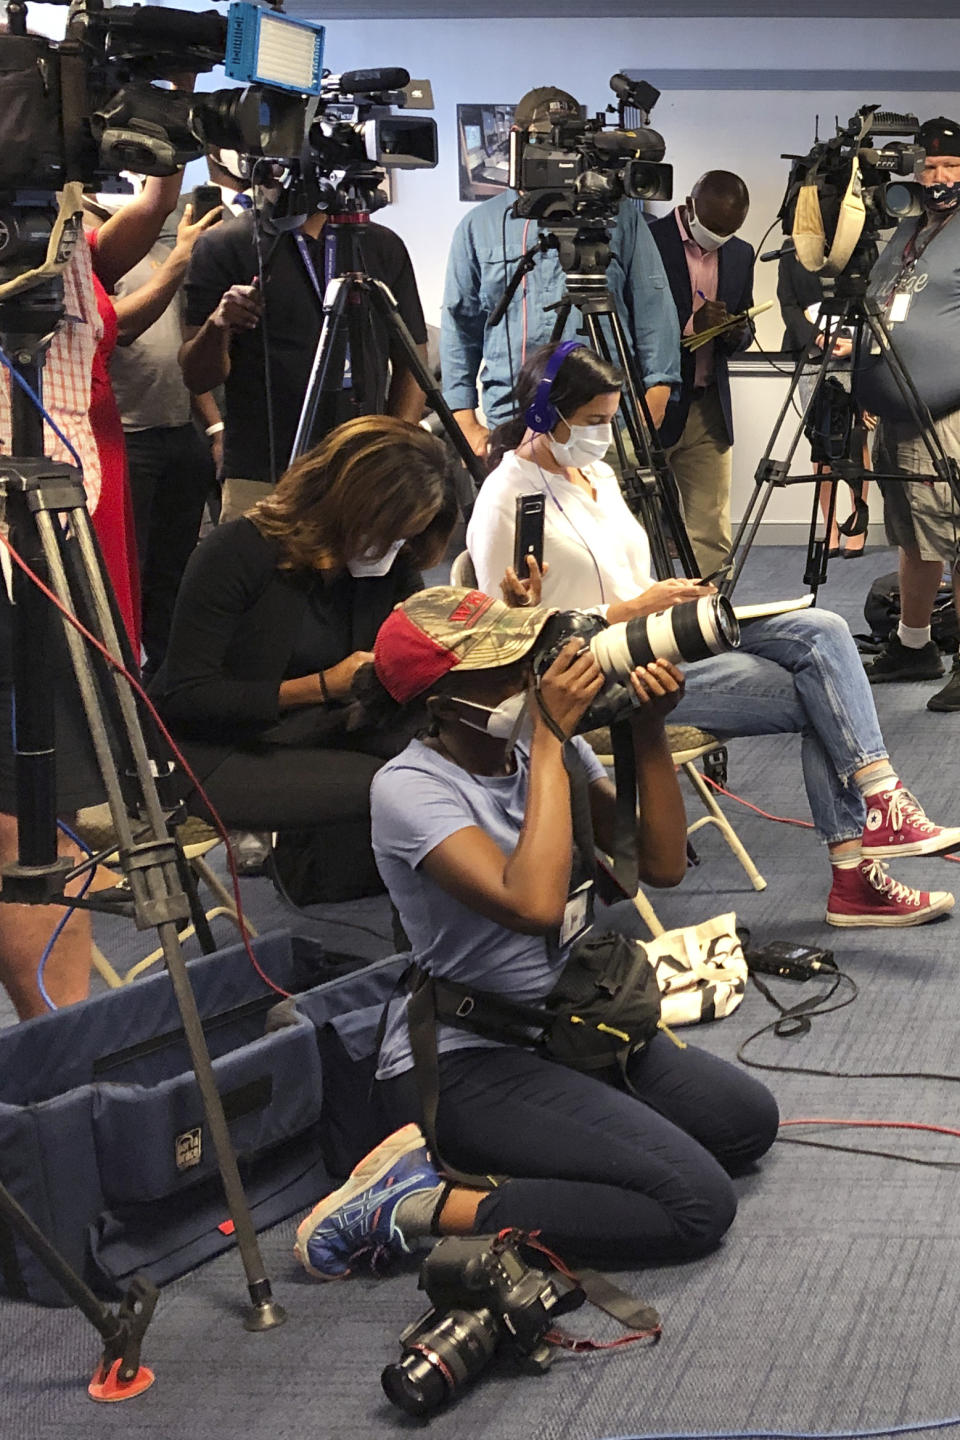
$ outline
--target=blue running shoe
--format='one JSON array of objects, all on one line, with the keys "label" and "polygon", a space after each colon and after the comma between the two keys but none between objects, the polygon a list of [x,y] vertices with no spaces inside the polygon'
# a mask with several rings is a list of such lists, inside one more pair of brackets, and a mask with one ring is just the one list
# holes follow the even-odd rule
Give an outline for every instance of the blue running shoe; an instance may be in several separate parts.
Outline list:
[{"label": "blue running shoe", "polygon": [[351,1262],[367,1256],[373,1267],[389,1255],[411,1251],[395,1220],[399,1203],[415,1193],[437,1189],[443,1183],[428,1156],[425,1138],[417,1125],[410,1123],[381,1142],[355,1168],[344,1185],[321,1200],[298,1227],[294,1253],[309,1273],[324,1280],[344,1278],[351,1273]]}]

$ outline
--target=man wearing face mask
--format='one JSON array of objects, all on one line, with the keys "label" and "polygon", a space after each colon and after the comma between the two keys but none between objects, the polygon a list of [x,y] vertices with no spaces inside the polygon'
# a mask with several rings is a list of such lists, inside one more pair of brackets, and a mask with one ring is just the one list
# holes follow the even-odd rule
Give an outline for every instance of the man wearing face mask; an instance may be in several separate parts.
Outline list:
[{"label": "man wearing face mask", "polygon": [[[960,207],[960,123],[940,116],[923,123],[917,138],[927,155],[918,175],[923,195],[923,214],[903,220],[873,269],[869,291],[879,304],[897,350],[929,412],[946,454],[960,461],[960,221],[955,218]],[[945,565],[952,568],[955,602],[960,613],[958,570],[960,511],[947,482],[904,480],[881,482],[887,539],[898,546],[902,621],[867,669],[871,683],[933,679],[944,673],[939,651],[931,636],[931,615]],[[866,354],[855,378],[857,400],[880,417],[881,434],[874,459],[877,471],[888,474],[931,475],[932,459],[888,367],[879,354]],[[933,711],[960,711],[960,665],[955,657],[950,680],[926,702]]]},{"label": "man wearing face mask", "polygon": [[[498,325],[488,323],[522,255],[537,242],[537,220],[514,215],[517,192],[507,190],[470,209],[456,229],[449,253],[441,315],[440,354],[444,398],[474,451],[485,456],[490,429],[505,423],[511,416],[512,392],[518,370],[538,347],[551,341],[556,318],[555,307],[566,291],[566,277],[555,249],[542,254],[518,288]],[[622,200],[611,229],[606,281],[638,368],[653,423],[659,427],[672,389],[679,379],[679,335],[661,263],[636,202]],[[581,107],[571,94],[555,87],[543,86],[529,91],[515,106],[513,131],[523,132],[581,117]],[[583,329],[581,316],[574,308],[568,316],[562,337],[570,340]],[[483,421],[477,410],[482,391]]]},{"label": "man wearing face mask", "polygon": [[[733,433],[727,358],[752,343],[752,327],[743,324],[692,351],[682,351],[682,381],[680,393],[668,406],[659,431],[680,489],[687,528],[702,575],[709,574],[721,564],[731,544],[729,510]],[[685,202],[649,227],[663,260],[682,332],[690,336],[723,323],[752,306],[753,248],[735,235],[746,219],[750,202],[747,188],[741,178],[724,170],[712,170],[699,178]]]}]

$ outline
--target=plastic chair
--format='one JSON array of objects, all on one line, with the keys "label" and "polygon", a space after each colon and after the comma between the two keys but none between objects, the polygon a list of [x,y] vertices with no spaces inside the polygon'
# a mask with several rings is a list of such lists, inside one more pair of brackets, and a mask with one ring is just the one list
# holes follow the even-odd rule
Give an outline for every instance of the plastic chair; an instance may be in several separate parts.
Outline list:
[{"label": "plastic chair", "polygon": [[454,586],[475,588],[477,584],[476,572],[471,557],[466,549],[457,554],[451,564],[450,583]]}]

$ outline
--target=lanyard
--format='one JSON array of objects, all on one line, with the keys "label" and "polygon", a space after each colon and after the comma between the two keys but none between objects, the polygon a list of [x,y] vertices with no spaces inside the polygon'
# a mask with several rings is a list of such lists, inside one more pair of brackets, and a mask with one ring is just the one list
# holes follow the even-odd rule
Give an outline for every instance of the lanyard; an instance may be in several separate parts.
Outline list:
[{"label": "lanyard", "polygon": [[[322,288],[306,239],[299,230],[294,236],[304,267],[322,309],[324,308],[325,288],[336,275],[337,249],[337,235],[335,230],[325,228],[323,233],[324,247],[323,261],[324,275],[324,288]],[[350,348],[347,344],[344,354],[344,367],[342,388],[347,389],[352,388],[352,368]]]},{"label": "lanyard", "polygon": [[935,228],[931,228],[929,233],[921,244],[916,243],[924,227],[922,220],[918,220],[917,228],[904,245],[900,267],[895,279],[893,289],[897,289],[904,278],[912,273],[921,257],[932,242],[939,236],[956,213],[954,209]]},{"label": "lanyard", "polygon": [[[315,293],[322,307],[324,302],[324,291],[321,287],[314,263],[305,239],[301,232],[296,232],[294,237],[304,266]],[[327,284],[333,275],[327,272],[331,269],[328,259],[329,246],[325,243],[324,249],[324,279]],[[327,238],[336,238],[332,236],[325,238],[325,242]]]}]

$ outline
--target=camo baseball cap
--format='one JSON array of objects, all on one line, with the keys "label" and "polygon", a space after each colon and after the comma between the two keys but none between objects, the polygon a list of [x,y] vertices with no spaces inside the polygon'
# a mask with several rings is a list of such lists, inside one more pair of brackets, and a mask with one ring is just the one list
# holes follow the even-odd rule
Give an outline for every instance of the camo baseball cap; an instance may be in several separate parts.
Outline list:
[{"label": "camo baseball cap", "polygon": [[465,670],[491,669],[512,664],[527,655],[553,611],[546,608],[512,608],[476,589],[438,585],[416,593],[397,606],[380,627],[374,645],[374,667],[383,686],[397,703],[406,703],[456,667]]}]

